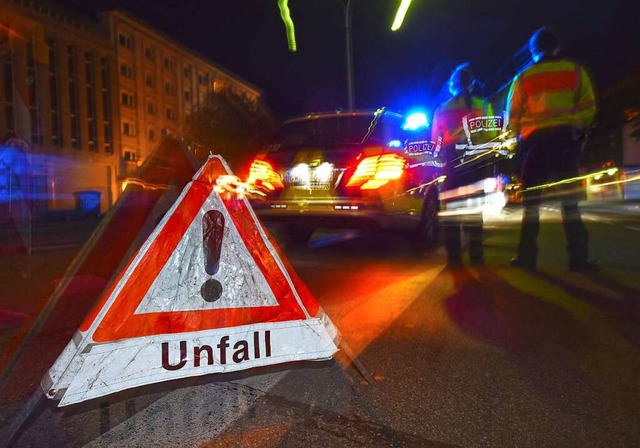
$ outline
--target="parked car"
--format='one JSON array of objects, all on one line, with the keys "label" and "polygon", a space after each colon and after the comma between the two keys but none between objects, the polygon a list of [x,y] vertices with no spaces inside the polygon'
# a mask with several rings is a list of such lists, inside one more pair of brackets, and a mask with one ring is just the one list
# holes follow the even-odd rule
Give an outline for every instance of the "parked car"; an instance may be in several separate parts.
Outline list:
[{"label": "parked car", "polygon": [[291,119],[283,123],[270,144],[251,164],[247,182],[260,192],[250,199],[256,212],[265,222],[279,222],[285,227],[291,243],[301,245],[306,243],[315,229],[329,227],[388,230],[405,234],[416,248],[426,248],[435,244],[437,236],[438,191],[442,165],[437,159],[433,143],[423,139],[407,126],[404,116],[382,109],[372,111],[314,113]]}]

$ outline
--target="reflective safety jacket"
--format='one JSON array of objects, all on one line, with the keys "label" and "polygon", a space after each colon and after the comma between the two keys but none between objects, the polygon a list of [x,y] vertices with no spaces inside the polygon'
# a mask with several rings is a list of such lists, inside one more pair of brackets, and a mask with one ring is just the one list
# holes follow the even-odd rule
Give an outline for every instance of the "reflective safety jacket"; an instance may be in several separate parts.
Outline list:
[{"label": "reflective safety jacket", "polygon": [[570,126],[580,129],[584,129],[592,123],[596,113],[595,96],[590,78],[584,67],[572,61],[564,59],[543,59],[529,67],[516,76],[512,83],[507,100],[510,128],[524,140],[537,130],[561,126]]},{"label": "reflective safety jacket", "polygon": [[[489,142],[495,142],[496,138],[501,132],[495,128],[502,128],[502,117],[494,116],[491,104],[483,98],[472,96],[470,100],[470,108],[467,107],[464,96],[460,95],[453,98],[439,106],[435,111],[431,126],[432,140],[436,141],[438,137],[442,137],[442,145],[441,158],[445,164],[443,171],[447,176],[444,188],[448,190],[476,182],[488,176],[486,170],[490,165],[484,163],[476,164],[472,163],[462,164],[463,159],[468,150]],[[481,152],[489,151],[490,147],[482,147]]]},{"label": "reflective safety jacket", "polygon": [[[455,97],[439,106],[436,110],[432,122],[432,140],[436,141],[438,137],[442,137],[442,148],[448,148],[456,144],[466,144],[470,145],[484,143],[497,136],[498,132],[492,130],[488,131],[484,127],[480,126],[481,121],[478,120],[494,118],[491,104],[482,98],[473,96],[470,99],[471,108],[467,108],[464,96],[460,95]],[[479,125],[474,129],[474,123]]]}]

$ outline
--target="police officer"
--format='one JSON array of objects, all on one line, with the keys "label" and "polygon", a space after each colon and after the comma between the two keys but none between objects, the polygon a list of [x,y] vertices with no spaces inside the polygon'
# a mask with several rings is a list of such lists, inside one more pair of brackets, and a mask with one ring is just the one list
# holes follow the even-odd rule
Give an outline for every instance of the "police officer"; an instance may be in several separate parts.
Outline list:
[{"label": "police officer", "polygon": [[[517,75],[513,80],[507,100],[510,127],[520,137],[521,173],[524,192],[523,200],[524,206],[520,238],[516,257],[511,260],[512,266],[535,270],[538,251],[537,240],[539,229],[539,210],[542,188],[534,188],[547,183],[577,176],[581,141],[587,128],[592,122],[596,113],[595,98],[591,80],[585,68],[573,61],[559,57],[559,40],[557,34],[548,27],[542,27],[534,32],[529,41],[529,47],[534,64]],[[573,183],[573,190],[563,194],[561,199],[563,225],[568,245],[569,269],[579,271],[592,271],[597,269],[597,264],[588,260],[588,233],[581,219],[578,203],[583,194],[582,190],[577,192]]]},{"label": "police officer", "polygon": [[[438,137],[442,137],[442,156],[446,164],[444,171],[446,175],[443,198],[445,203],[453,196],[456,188],[472,183],[481,177],[472,167],[471,171],[466,167],[460,167],[464,151],[456,150],[456,144],[461,145],[469,142],[463,126],[465,118],[493,115],[490,104],[484,99],[474,94],[474,88],[477,83],[468,62],[455,67],[449,78],[449,92],[453,97],[441,105],[435,110],[432,126],[432,140],[436,141]],[[456,267],[462,264],[462,254],[461,229],[469,236],[468,252],[471,265],[484,265],[483,240],[483,225],[482,214],[477,212],[446,215],[442,213],[441,222],[444,232],[444,240],[447,253],[448,267]]]}]

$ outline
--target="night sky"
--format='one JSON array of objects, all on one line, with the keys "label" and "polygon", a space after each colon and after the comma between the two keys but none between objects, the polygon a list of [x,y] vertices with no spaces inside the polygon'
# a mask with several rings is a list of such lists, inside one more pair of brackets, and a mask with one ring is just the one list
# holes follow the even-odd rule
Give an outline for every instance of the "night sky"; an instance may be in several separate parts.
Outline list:
[{"label": "night sky", "polygon": [[[561,34],[564,54],[583,62],[590,68],[601,96],[614,84],[640,68],[640,50],[639,7],[636,0],[597,2],[590,0],[535,0],[524,2],[500,0],[413,0],[401,31],[391,33],[390,26],[400,0],[352,0],[355,85],[356,106],[360,108],[376,108],[384,105],[401,112],[419,106],[431,109],[442,97],[444,83],[451,68],[463,61],[470,61],[478,77],[491,87],[507,81],[506,65],[515,52],[522,47],[533,30],[544,24],[554,26]],[[115,7],[125,9],[260,88],[278,119],[309,111],[328,110],[347,107],[343,0],[290,0],[289,4],[296,29],[298,53],[290,53],[287,48],[284,26],[280,18],[276,0],[129,0],[61,0],[62,4],[88,14]]]}]

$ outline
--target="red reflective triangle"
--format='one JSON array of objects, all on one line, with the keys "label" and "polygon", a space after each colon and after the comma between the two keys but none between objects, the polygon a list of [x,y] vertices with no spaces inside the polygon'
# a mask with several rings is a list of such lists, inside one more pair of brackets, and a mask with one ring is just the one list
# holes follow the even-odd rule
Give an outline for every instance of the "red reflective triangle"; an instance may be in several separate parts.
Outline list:
[{"label": "red reflective triangle", "polygon": [[[216,179],[221,175],[229,174],[219,158],[211,158],[194,179],[160,231],[152,241],[146,253],[137,261],[131,261],[133,270],[124,278],[129,266],[122,271],[80,328],[83,333],[89,331],[100,315],[105,314],[94,329],[92,340],[100,343],[147,336],[200,331],[209,329],[232,327],[264,322],[275,322],[306,319],[302,305],[310,316],[315,316],[319,309],[317,302],[277,250],[272,251],[276,246],[269,247],[246,200],[234,198],[222,198],[223,204],[236,227],[255,264],[256,269],[260,270],[279,304],[272,306],[246,307],[184,311],[169,311],[134,314],[137,308],[177,247],[212,192]],[[119,290],[115,299],[109,300],[118,286]],[[102,312],[108,301],[110,305],[106,313]]]}]

